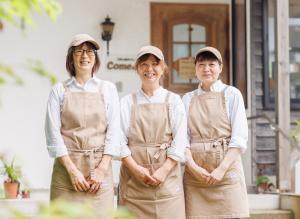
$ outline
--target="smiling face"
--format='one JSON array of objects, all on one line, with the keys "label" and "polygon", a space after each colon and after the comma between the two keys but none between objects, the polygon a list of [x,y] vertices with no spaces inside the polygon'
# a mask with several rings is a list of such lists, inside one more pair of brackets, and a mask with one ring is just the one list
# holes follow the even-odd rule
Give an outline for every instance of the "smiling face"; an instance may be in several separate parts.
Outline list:
[{"label": "smiling face", "polygon": [[73,62],[76,74],[78,73],[85,72],[92,73],[92,70],[95,64],[95,52],[96,52],[92,46],[86,43],[84,43],[80,45],[75,47],[74,49],[73,56]]},{"label": "smiling face", "polygon": [[200,53],[200,57],[197,57],[195,66],[196,74],[197,78],[201,81],[204,86],[209,88],[211,85],[219,79],[219,75],[221,74],[223,65],[218,61],[218,59],[213,56],[208,55],[207,57],[205,54],[202,57]]},{"label": "smiling face", "polygon": [[139,75],[143,85],[159,86],[159,81],[162,76],[164,72],[165,66],[164,62],[160,60],[155,56],[151,54],[147,54],[143,56],[137,61],[137,69],[138,75]]}]

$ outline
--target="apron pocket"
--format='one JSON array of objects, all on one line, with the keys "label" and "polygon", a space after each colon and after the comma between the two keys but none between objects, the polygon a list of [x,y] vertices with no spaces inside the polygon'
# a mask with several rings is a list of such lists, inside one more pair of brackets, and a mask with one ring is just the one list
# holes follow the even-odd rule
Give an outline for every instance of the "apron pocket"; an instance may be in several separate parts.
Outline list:
[{"label": "apron pocket", "polygon": [[126,188],[126,197],[128,198],[140,200],[155,200],[155,187],[150,186],[143,183],[139,181],[135,178],[130,176],[127,183]]}]

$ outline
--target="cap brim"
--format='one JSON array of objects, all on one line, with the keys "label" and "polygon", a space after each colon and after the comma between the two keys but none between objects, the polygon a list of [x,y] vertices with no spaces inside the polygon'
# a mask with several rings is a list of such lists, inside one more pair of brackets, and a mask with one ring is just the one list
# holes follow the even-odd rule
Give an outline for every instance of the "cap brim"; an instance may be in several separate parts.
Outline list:
[{"label": "cap brim", "polygon": [[97,50],[101,49],[100,48],[99,44],[95,41],[91,40],[79,40],[73,44],[71,45],[74,46],[78,46],[82,44],[83,43],[88,42],[94,45]]}]

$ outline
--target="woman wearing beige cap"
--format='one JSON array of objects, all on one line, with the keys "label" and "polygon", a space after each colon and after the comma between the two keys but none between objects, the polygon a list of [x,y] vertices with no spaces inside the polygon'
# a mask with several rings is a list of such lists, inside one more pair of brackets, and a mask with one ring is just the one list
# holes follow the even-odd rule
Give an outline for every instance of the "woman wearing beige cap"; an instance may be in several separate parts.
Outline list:
[{"label": "woman wearing beige cap", "polygon": [[199,50],[196,55],[195,64],[196,75],[200,82],[198,89],[184,95],[183,99],[188,117],[188,134],[190,142],[190,146],[187,150],[186,167],[184,178],[185,200],[187,218],[190,219],[215,219],[248,217],[249,215],[247,194],[243,169],[240,154],[245,151],[247,146],[248,130],[247,121],[243,99],[239,90],[223,83],[218,79],[223,67],[221,54],[218,50],[212,47],[206,47]]},{"label": "woman wearing beige cap", "polygon": [[184,161],[184,151],[187,144],[186,137],[186,118],[184,106],[179,96],[161,87],[159,82],[165,70],[166,66],[161,50],[153,46],[146,46],[141,48],[137,55],[136,64],[136,69],[142,83],[141,89],[122,98],[121,103],[121,150],[122,164],[120,176],[119,203],[127,207],[132,214],[137,218],[150,219],[156,218],[167,219],[185,219],[184,198],[180,162]]},{"label": "woman wearing beige cap", "polygon": [[95,75],[100,65],[100,61],[97,52],[99,45],[93,38],[86,34],[79,34],[74,36],[68,50],[66,61],[66,68],[70,75],[70,79],[55,85],[52,90],[49,97],[47,109],[45,129],[48,149],[50,156],[55,158],[52,176],[51,187],[51,200],[58,198],[62,198],[74,201],[90,202],[97,208],[97,212],[101,212],[101,218],[113,218],[107,212],[113,210],[113,198],[114,194],[112,176],[111,158],[118,155],[117,149],[120,139],[118,130],[120,129],[119,108],[119,100],[116,88],[112,83],[98,79]]}]

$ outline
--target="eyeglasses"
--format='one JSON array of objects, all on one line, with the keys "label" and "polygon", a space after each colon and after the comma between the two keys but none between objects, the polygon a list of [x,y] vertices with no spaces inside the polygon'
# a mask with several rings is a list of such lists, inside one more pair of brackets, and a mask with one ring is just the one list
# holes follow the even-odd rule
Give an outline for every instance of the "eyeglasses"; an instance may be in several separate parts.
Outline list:
[{"label": "eyeglasses", "polygon": [[76,56],[82,56],[84,53],[85,51],[87,55],[91,57],[94,56],[95,56],[96,52],[96,50],[92,49],[86,49],[88,50],[81,49],[77,49],[79,50],[75,50],[74,53]]}]

